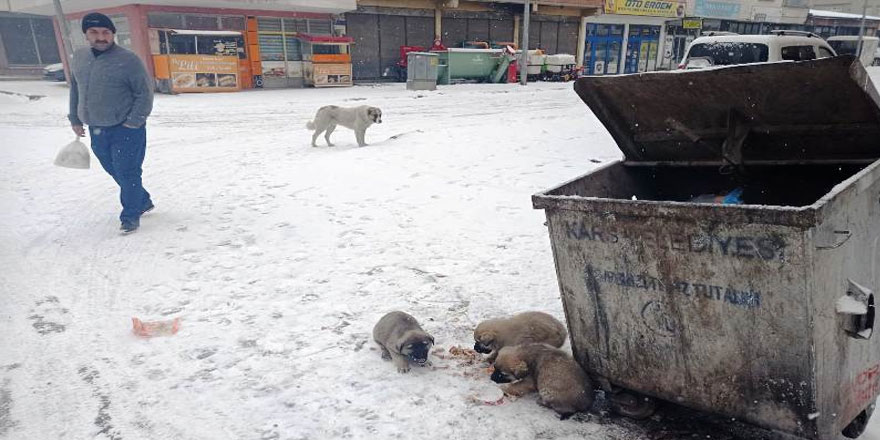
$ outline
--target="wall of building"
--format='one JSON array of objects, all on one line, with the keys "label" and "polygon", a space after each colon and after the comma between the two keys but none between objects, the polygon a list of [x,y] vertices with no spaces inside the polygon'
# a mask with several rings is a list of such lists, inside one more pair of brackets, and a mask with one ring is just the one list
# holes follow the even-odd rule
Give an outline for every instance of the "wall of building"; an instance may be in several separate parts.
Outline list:
[{"label": "wall of building", "polygon": [[[857,14],[862,14],[864,4],[864,0],[810,0],[809,4],[812,9]],[[876,16],[880,16],[880,1],[876,0],[869,0],[867,3],[867,10],[866,15]]]},{"label": "wall of building", "polygon": [[[400,46],[415,46],[430,47],[437,36],[448,47],[458,46],[465,41],[513,42],[518,44],[522,39],[521,13],[523,5],[497,2],[458,2],[455,8],[438,8],[436,2],[427,0],[364,0],[359,2],[357,10],[345,14],[347,34],[356,40],[351,50],[355,80],[371,80],[388,79],[400,57]],[[540,48],[549,53],[577,53],[582,10],[566,6],[538,4],[530,16],[529,49]],[[596,0],[588,0],[594,5]]]}]

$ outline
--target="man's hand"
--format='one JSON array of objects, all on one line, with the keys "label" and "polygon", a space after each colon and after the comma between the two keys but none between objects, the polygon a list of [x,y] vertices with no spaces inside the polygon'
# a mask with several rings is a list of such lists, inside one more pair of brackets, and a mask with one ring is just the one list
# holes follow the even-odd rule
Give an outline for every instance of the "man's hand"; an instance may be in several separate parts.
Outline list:
[{"label": "man's hand", "polygon": [[85,130],[83,125],[72,125],[71,127],[74,133],[79,137],[85,137]]}]

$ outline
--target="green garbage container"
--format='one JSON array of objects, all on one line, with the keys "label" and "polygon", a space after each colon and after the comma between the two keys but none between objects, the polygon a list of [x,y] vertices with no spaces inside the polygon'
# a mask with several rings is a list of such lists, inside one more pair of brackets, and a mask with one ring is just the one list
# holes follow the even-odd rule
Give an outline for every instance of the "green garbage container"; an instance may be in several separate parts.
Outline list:
[{"label": "green garbage container", "polygon": [[446,54],[446,69],[444,73],[446,78],[438,82],[442,84],[447,84],[457,80],[489,81],[491,76],[501,59],[502,49],[475,49],[449,48]]}]

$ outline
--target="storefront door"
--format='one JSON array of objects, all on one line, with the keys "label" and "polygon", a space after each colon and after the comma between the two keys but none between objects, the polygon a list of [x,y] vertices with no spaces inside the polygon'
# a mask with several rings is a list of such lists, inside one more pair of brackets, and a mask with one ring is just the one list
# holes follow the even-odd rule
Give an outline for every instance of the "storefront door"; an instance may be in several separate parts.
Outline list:
[{"label": "storefront door", "polygon": [[625,64],[625,73],[632,73],[650,71],[656,70],[657,51],[659,43],[660,26],[640,25],[630,25],[629,30]]},{"label": "storefront door", "polygon": [[617,74],[621,50],[623,42],[623,35],[624,25],[606,24],[587,24],[587,33],[584,60],[584,66],[587,74],[594,75]]}]

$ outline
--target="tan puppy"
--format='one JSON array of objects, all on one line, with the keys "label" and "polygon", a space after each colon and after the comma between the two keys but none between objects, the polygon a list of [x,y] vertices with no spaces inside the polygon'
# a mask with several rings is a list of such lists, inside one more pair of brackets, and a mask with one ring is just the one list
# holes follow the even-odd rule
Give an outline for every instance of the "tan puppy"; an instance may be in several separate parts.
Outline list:
[{"label": "tan puppy", "polygon": [[555,347],[560,347],[564,344],[567,334],[565,326],[556,319],[547,313],[533,311],[520,313],[509,318],[500,318],[487,320],[479,324],[474,331],[474,337],[475,341],[474,350],[480,353],[489,353],[487,360],[490,363],[494,362],[499,350],[504,347],[530,343],[545,343]]},{"label": "tan puppy", "polygon": [[585,412],[592,406],[594,399],[594,388],[590,379],[577,363],[567,353],[546,344],[528,344],[502,348],[494,364],[494,371],[490,378],[497,383],[504,383],[520,380],[503,388],[505,393],[511,395],[522,395],[536,390],[538,394],[538,403],[557,412],[563,420],[578,412]]},{"label": "tan puppy", "polygon": [[413,362],[421,366],[430,365],[428,358],[429,352],[434,343],[434,338],[423,330],[416,320],[409,314],[399,311],[392,311],[381,318],[373,330],[373,337],[382,350],[382,358],[386,360],[393,360],[399,372],[404,373],[410,370],[409,363]]}]

